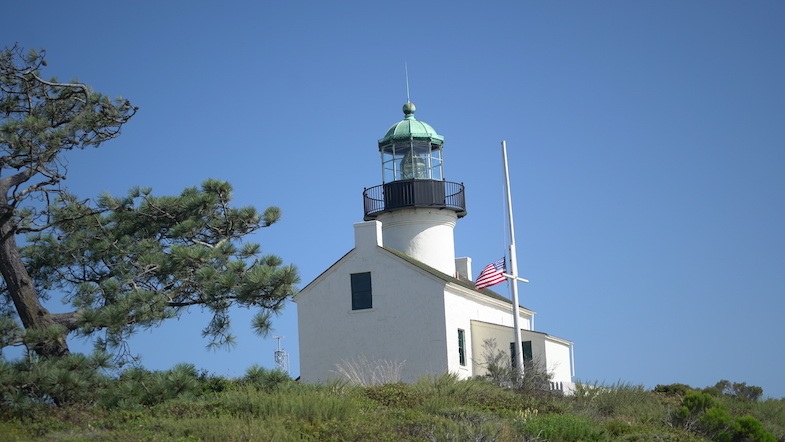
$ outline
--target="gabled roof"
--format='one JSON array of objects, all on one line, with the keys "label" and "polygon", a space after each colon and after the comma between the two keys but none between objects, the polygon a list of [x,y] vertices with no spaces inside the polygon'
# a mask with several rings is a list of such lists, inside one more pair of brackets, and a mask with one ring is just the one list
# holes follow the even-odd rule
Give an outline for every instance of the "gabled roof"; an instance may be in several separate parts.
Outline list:
[{"label": "gabled roof", "polygon": [[294,299],[296,303],[296,298],[313,284],[337,265],[356,249],[351,249],[335,262],[322,272],[310,282],[305,286],[301,289],[293,297],[293,301]]},{"label": "gabled roof", "polygon": [[[512,304],[511,300],[489,289],[477,290],[471,281],[461,280],[440,271],[395,249],[387,247],[380,247],[380,249],[385,251],[406,262],[440,279],[446,283],[451,283],[473,291],[482,295],[508,304]],[[326,269],[299,291],[294,297],[296,299],[301,293],[305,292],[308,288],[352,253],[356,249],[352,249]],[[525,309],[527,308],[523,306],[519,306]]]}]

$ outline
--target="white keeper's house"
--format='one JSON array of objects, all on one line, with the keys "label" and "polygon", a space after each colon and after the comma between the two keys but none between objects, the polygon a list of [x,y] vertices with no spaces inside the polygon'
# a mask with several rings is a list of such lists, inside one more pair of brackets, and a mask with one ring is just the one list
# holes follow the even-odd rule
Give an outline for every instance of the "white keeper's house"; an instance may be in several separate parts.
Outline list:
[{"label": "white keeper's house", "polygon": [[[513,308],[510,300],[488,289],[477,291],[472,281],[471,258],[455,258],[454,231],[456,220],[466,215],[463,184],[445,181],[442,172],[442,152],[444,140],[430,125],[414,118],[415,105],[408,103],[403,106],[404,119],[392,126],[378,143],[382,165],[383,184],[363,190],[365,222],[354,224],[356,246],[301,290],[294,298],[298,308],[300,375],[302,382],[313,383],[339,377],[337,365],[360,360],[393,362],[402,366],[401,381],[412,382],[422,376],[455,373],[462,379],[485,374],[483,343],[490,338],[514,360]],[[574,374],[572,345],[570,341],[532,329],[534,312],[524,307],[517,307],[524,361],[537,361],[552,374],[552,388],[571,391]]]}]

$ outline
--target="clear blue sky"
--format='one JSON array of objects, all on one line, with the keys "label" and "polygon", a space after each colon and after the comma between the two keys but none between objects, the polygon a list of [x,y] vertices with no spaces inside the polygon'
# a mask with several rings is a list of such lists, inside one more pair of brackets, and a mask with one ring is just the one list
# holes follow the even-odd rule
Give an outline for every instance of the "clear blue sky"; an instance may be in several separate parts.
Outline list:
[{"label": "clear blue sky", "polygon": [[[253,237],[265,250],[299,266],[303,286],[354,246],[352,224],[362,220],[362,189],[382,183],[377,141],[400,117],[405,98],[404,63],[408,63],[412,98],[418,115],[445,137],[445,177],[466,184],[468,215],[455,228],[457,254],[473,258],[475,272],[505,252],[500,140],[508,141],[521,275],[532,281],[521,289],[521,303],[537,312],[536,329],[574,341],[579,380],[653,385],[680,382],[703,388],[723,379],[763,386],[766,396],[784,397],[785,273],[785,1],[648,1],[615,1],[357,2],[5,2],[0,33],[2,44],[47,49],[50,76],[84,81],[105,94],[128,98],[141,109],[117,141],[69,157],[69,187],[80,195],[121,194],[134,185],[152,186],[158,194],[176,193],[211,176],[232,182],[238,205],[281,206],[283,221]],[[254,362],[272,368],[275,340],[255,337],[249,330],[250,313],[240,311],[233,322],[240,344],[231,351],[207,351],[199,332],[208,320],[195,309],[192,314],[134,338],[132,344],[149,368],[164,369],[185,361],[221,375],[239,376]],[[292,303],[274,325],[290,355],[293,375],[298,375],[296,308]]]}]

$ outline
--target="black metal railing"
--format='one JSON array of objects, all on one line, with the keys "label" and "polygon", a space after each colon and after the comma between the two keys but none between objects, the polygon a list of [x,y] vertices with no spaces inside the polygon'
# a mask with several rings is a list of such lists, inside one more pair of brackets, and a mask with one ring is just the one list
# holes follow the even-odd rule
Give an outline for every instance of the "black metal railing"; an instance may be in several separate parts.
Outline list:
[{"label": "black metal railing", "polygon": [[432,180],[400,180],[365,189],[363,193],[364,203],[364,220],[373,220],[381,213],[403,208],[434,208],[454,210],[460,218],[466,215],[464,186],[460,183]]}]

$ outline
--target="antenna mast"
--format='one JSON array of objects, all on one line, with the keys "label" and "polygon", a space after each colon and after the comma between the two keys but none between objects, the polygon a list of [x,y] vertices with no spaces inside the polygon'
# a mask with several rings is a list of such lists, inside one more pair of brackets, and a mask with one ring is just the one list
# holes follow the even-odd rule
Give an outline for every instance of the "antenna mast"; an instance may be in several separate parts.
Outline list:
[{"label": "antenna mast", "polygon": [[277,341],[277,349],[274,353],[274,357],[277,370],[284,372],[289,376],[289,356],[287,352],[281,348],[281,341],[285,336],[273,336]]}]

